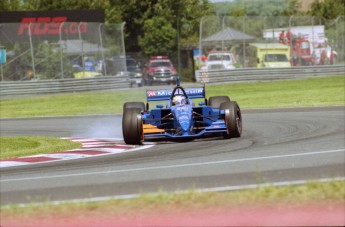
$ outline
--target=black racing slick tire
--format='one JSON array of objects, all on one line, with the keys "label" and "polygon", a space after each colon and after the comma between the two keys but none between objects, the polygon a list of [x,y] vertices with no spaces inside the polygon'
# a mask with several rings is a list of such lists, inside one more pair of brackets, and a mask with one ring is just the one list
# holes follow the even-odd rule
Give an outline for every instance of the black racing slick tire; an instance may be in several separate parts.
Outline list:
[{"label": "black racing slick tire", "polygon": [[124,109],[124,111],[122,121],[122,125],[123,137],[126,144],[138,145],[142,144],[143,138],[143,122],[140,108],[136,108],[132,107],[134,108],[128,108]]},{"label": "black racing slick tire", "polygon": [[220,105],[225,102],[230,102],[230,98],[227,96],[211,96],[213,97],[209,97],[208,104],[210,106],[213,108],[220,108]]},{"label": "black racing slick tire", "polygon": [[126,102],[125,104],[124,102],[123,109],[123,114],[125,110],[125,109],[130,108],[138,108],[142,111],[144,112],[145,110],[145,106],[144,102]]},{"label": "black racing slick tire", "polygon": [[232,101],[230,102],[225,102],[220,105],[220,110],[224,110],[225,114],[224,115],[224,119],[227,129],[227,133],[223,135],[226,138],[237,138],[241,136],[242,132],[242,118],[241,111],[237,103],[237,102]]}]

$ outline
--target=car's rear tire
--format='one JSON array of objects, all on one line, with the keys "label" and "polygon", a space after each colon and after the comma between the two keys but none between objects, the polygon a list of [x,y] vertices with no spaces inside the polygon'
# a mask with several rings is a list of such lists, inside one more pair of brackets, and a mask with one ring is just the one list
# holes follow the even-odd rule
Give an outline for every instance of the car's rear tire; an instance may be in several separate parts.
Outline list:
[{"label": "car's rear tire", "polygon": [[213,108],[220,108],[220,105],[225,102],[230,102],[230,98],[227,96],[214,96],[210,97],[208,101],[208,105],[212,107]]},{"label": "car's rear tire", "polygon": [[227,129],[227,133],[223,134],[225,138],[237,138],[241,136],[242,132],[242,118],[241,111],[237,103],[237,102],[232,101],[230,102],[225,102],[220,105],[220,110],[224,110],[225,114],[224,115],[224,120],[226,124]]},{"label": "car's rear tire", "polygon": [[132,108],[128,108],[124,109],[124,111],[122,121],[122,125],[123,137],[126,144],[138,145],[142,144],[143,138],[143,122],[140,108],[130,107]]}]

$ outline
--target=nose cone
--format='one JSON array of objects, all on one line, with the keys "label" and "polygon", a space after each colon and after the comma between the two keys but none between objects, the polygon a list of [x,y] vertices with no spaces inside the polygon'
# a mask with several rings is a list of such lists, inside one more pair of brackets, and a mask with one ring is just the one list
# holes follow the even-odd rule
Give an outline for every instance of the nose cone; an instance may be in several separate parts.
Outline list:
[{"label": "nose cone", "polygon": [[192,107],[188,105],[181,105],[177,107],[176,106],[175,116],[178,123],[183,133],[181,134],[188,134],[189,131],[191,126],[192,118],[191,120],[192,114]]},{"label": "nose cone", "polygon": [[190,121],[188,120],[179,119],[179,121],[182,131],[185,132],[189,131],[190,125]]}]

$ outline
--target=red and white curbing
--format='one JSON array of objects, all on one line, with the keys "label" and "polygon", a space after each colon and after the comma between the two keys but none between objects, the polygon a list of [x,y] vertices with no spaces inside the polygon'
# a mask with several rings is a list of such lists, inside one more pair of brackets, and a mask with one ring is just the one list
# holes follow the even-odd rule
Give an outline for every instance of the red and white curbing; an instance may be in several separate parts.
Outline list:
[{"label": "red and white curbing", "polygon": [[56,152],[47,154],[43,154],[23,157],[11,158],[0,160],[0,168],[7,167],[20,166],[24,165],[41,163],[52,162],[67,160],[92,157],[102,155],[115,154],[127,152],[136,150],[141,149],[145,149],[151,147],[152,145],[137,146],[124,144],[122,140],[106,139],[98,139],[76,138],[60,138],[70,140],[75,142],[79,142],[82,144],[82,148],[78,149],[69,150]]}]

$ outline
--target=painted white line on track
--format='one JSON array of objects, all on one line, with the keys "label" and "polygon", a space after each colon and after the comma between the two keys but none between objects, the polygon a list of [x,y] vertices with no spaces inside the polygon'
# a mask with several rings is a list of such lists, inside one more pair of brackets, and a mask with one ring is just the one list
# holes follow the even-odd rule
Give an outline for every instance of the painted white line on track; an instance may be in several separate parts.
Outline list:
[{"label": "painted white line on track", "polygon": [[[263,160],[274,159],[305,156],[320,155],[343,152],[345,151],[345,149],[336,149],[338,150],[319,151],[313,152],[299,153],[284,155],[278,155],[262,157],[225,160],[220,161],[204,162],[185,164],[172,165],[141,168],[126,169],[120,170],[110,170],[98,172],[91,172],[83,173],[67,174],[48,176],[32,177],[24,178],[10,179],[0,180],[0,182],[6,182],[23,181],[28,180],[33,181],[31,180],[51,179],[56,178],[77,177],[91,175],[101,175],[113,173],[122,173],[140,171],[156,170],[163,169],[170,169],[188,167],[195,166],[212,165],[241,162]],[[130,151],[137,149],[142,149],[139,147]]]},{"label": "painted white line on track", "polygon": [[[242,190],[251,189],[255,189],[263,187],[276,186],[282,187],[292,185],[300,185],[305,184],[309,182],[318,182],[341,181],[345,181],[345,177],[339,177],[335,178],[327,178],[308,180],[304,180],[288,181],[268,183],[258,184],[241,185],[235,186],[228,186],[209,188],[195,189],[194,191],[199,193],[208,192],[221,192]],[[124,194],[126,195],[111,196],[97,197],[80,199],[62,200],[49,201],[45,202],[31,203],[28,204],[24,203],[14,204],[20,207],[25,207],[35,205],[58,205],[72,203],[79,203],[98,202],[102,202],[111,200],[115,200],[132,199],[137,198],[141,196],[141,194]],[[175,194],[175,195],[187,193],[190,191],[188,190],[180,190],[182,191],[166,192],[167,193]],[[162,193],[152,192],[154,193],[144,193],[147,195],[154,196],[158,196]],[[9,205],[1,206],[4,208],[12,206],[13,204]]]},{"label": "painted white line on track", "polygon": [[[26,162],[12,161],[6,161],[6,165],[5,167],[20,166],[28,165],[28,163]],[[0,168],[4,167],[0,162]]]}]

